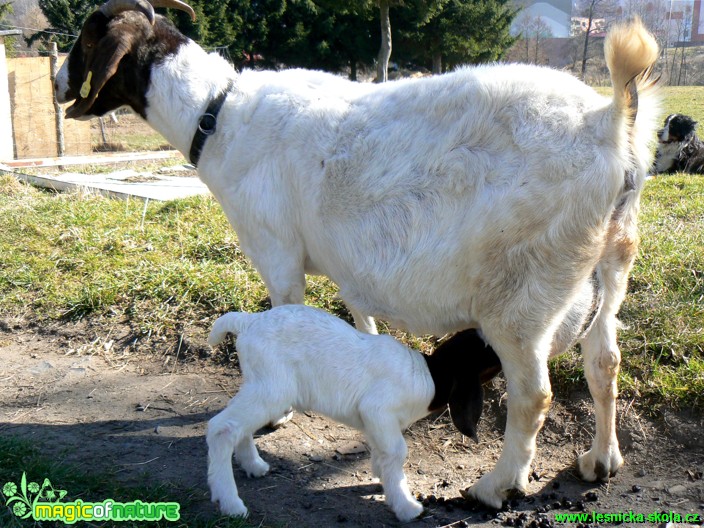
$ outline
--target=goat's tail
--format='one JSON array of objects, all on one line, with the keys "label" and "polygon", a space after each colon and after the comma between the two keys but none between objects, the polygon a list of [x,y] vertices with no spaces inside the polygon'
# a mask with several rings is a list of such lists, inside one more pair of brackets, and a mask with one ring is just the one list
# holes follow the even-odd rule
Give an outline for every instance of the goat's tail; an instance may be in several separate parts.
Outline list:
[{"label": "goat's tail", "polygon": [[253,321],[255,314],[251,314],[242,312],[231,312],[223,315],[216,320],[211,330],[208,340],[209,346],[215,346],[221,343],[225,338],[228,333],[237,335],[246,329]]},{"label": "goat's tail", "polygon": [[631,124],[635,122],[638,106],[638,93],[654,85],[658,79],[653,74],[653,67],[659,55],[659,47],[654,37],[645,27],[639,18],[635,16],[633,20],[617,25],[610,30],[606,38],[604,46],[605,58],[611,77],[614,93],[614,103],[619,112],[626,117]]}]

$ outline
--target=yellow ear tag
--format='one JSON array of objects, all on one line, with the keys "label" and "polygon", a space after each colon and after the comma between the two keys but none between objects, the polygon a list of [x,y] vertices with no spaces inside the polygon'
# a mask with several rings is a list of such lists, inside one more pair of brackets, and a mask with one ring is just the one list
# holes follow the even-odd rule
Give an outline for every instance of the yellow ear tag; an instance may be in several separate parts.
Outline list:
[{"label": "yellow ear tag", "polygon": [[90,92],[91,88],[92,71],[89,71],[85,81],[82,85],[80,91],[80,95],[83,99],[87,98]]}]

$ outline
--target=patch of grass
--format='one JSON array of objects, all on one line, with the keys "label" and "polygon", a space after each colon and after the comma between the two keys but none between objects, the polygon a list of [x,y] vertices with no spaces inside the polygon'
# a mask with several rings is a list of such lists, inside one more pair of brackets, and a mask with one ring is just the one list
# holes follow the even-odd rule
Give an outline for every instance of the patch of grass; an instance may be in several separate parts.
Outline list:
[{"label": "patch of grass", "polygon": [[[125,486],[118,483],[112,474],[94,471],[88,472],[82,468],[57,462],[43,454],[40,447],[28,441],[14,438],[0,437],[0,490],[9,482],[19,485],[24,472],[28,483],[35,482],[40,485],[48,478],[54,490],[64,490],[68,493],[60,502],[67,502],[81,500],[85,502],[101,502],[107,499],[112,499],[118,502],[128,502],[139,500],[146,502],[179,502],[181,519],[173,522],[163,521],[146,523],[125,521],[99,523],[89,525],[110,528],[140,528],[146,526],[157,528],[161,527],[178,528],[245,528],[252,525],[240,519],[222,518],[205,519],[188,513],[188,506],[201,491],[162,484],[157,486],[144,484]],[[56,527],[67,525],[59,522],[35,522],[31,520],[20,520],[6,505],[7,497],[0,494],[0,525],[4,528],[25,528],[29,526]],[[75,526],[87,524],[81,522]]]},{"label": "patch of grass", "polygon": [[[661,111],[661,117],[658,124],[663,123],[665,117],[673,113],[679,113],[691,116],[698,122],[704,122],[704,86],[664,86],[660,88],[663,101]],[[593,87],[597,92],[608,97],[612,97],[613,91],[611,87]]]},{"label": "patch of grass", "polygon": [[116,124],[110,117],[103,118],[103,129],[107,143],[103,142],[103,134],[100,128],[100,123],[97,119],[92,121],[93,151],[149,151],[171,149],[166,140],[138,116],[130,112],[118,115]]},{"label": "patch of grass", "polygon": [[[624,327],[618,335],[623,358],[620,376],[620,387],[624,398],[639,397],[639,402],[645,409],[656,410],[660,405],[704,411],[704,249],[704,180],[701,176],[677,175],[647,181],[643,195],[640,221],[641,243],[638,257],[630,277],[629,290],[619,315]],[[553,379],[562,384],[582,380],[581,358],[573,352],[555,360],[552,366]]]},{"label": "patch of grass", "polygon": [[624,387],[636,394],[649,393],[656,401],[673,402],[683,406],[704,409],[704,257],[704,180],[701,176],[679,175],[666,178],[657,178],[646,185],[641,216],[641,246],[632,276],[628,295],[622,308],[621,315],[626,327],[621,333],[622,348],[627,352],[627,368],[622,377]]},{"label": "patch of grass", "polygon": [[110,200],[96,196],[71,194],[51,194],[18,184],[11,175],[0,179],[0,212],[5,222],[0,241],[0,294],[2,302],[1,312],[19,315],[28,311],[39,317],[74,319],[94,315],[129,315],[144,332],[160,333],[171,330],[184,321],[196,320],[230,309],[255,309],[267,293],[258,275],[239,252],[236,238],[217,203],[209,197],[199,197],[172,203]]},{"label": "patch of grass", "polygon": [[672,113],[681,113],[693,117],[696,121],[701,122],[704,120],[704,86],[672,86],[663,88],[663,118]]}]

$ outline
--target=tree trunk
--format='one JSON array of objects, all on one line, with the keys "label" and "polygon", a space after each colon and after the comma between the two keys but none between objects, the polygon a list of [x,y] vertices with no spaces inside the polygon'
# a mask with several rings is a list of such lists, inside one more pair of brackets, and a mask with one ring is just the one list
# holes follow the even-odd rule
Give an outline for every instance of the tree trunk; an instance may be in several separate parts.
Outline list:
[{"label": "tree trunk", "polygon": [[585,36],[582,61],[581,72],[581,80],[585,81],[586,70],[586,66],[588,50],[589,38],[591,30],[593,18],[594,5],[594,1],[591,2],[589,11],[588,24]]},{"label": "tree trunk", "polygon": [[535,51],[534,56],[534,64],[538,65],[539,63],[539,53],[540,39],[539,34],[537,31],[536,33]]},{"label": "tree trunk", "polygon": [[677,86],[681,86],[686,85],[686,60],[685,49],[683,45],[681,52],[681,58],[678,77]]},{"label": "tree trunk", "polygon": [[435,74],[442,74],[442,54],[439,52],[434,52],[432,58],[432,73]]},{"label": "tree trunk", "polygon": [[351,59],[350,62],[350,72],[349,79],[352,81],[357,81],[357,63],[356,59]]},{"label": "tree trunk", "polygon": [[392,50],[390,17],[389,14],[389,0],[379,0],[380,14],[381,38],[381,44],[378,56],[377,75],[376,82],[386,82],[388,79],[388,65]]},{"label": "tree trunk", "polygon": [[256,65],[255,66],[254,51],[252,50],[250,50],[248,59],[250,69],[254,70]]}]

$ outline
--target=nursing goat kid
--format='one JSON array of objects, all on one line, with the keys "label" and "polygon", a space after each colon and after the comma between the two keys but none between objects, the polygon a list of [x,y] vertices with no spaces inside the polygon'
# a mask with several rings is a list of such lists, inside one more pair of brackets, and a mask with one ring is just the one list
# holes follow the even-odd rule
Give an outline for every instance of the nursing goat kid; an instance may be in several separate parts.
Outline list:
[{"label": "nursing goat kid", "polygon": [[620,359],[616,338],[617,316],[638,245],[637,222],[640,194],[652,159],[650,148],[656,126],[658,100],[651,73],[659,47],[638,20],[611,29],[604,46],[615,93],[607,99],[565,72],[527,65],[495,65],[466,68],[445,75],[380,84],[359,84],[317,71],[237,72],[217,54],[209,54],[152,11],[146,0],[111,0],[86,19],[80,37],[57,76],[56,91],[59,102],[75,101],[65,114],[72,118],[90,118],[128,104],[180,151],[198,163],[199,174],[221,204],[242,246],[267,285],[273,305],[304,302],[305,273],[325,274],[337,284],[360,329],[373,330],[373,316],[415,333],[443,334],[476,327],[500,357],[507,380],[508,412],[504,449],[494,469],[476,481],[468,493],[490,506],[500,507],[510,489],[526,489],[536,438],[552,396],[547,367],[548,357],[571,346],[572,307],[596,272],[604,285],[603,299],[588,332],[580,339],[586,377],[595,402],[596,432],[591,449],[579,457],[579,470],[586,480],[606,479],[623,465],[616,434],[616,382]]},{"label": "nursing goat kid", "polygon": [[473,330],[462,332],[437,349],[432,356],[425,356],[406,347],[389,335],[372,335],[361,333],[342,320],[323,311],[302,305],[286,305],[255,314],[233,312],[221,316],[214,324],[209,339],[211,346],[221,343],[228,332],[237,335],[237,351],[244,381],[227,408],[210,420],[208,427],[208,478],[213,502],[218,502],[223,513],[246,516],[247,509],[238,494],[232,468],[233,449],[242,468],[251,476],[260,477],[269,470],[268,464],[258,455],[252,434],[291,406],[298,410],[313,410],[364,432],[370,447],[373,473],[381,479],[387,503],[402,522],[418,516],[424,508],[411,495],[403,470],[407,452],[403,431],[415,421],[449,404],[452,420],[461,432],[476,439],[476,427],[482,411],[483,393],[481,385],[501,369],[497,356]]}]

